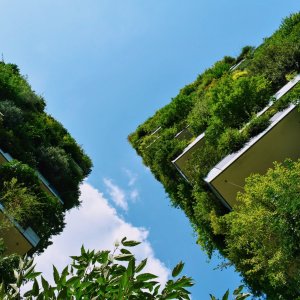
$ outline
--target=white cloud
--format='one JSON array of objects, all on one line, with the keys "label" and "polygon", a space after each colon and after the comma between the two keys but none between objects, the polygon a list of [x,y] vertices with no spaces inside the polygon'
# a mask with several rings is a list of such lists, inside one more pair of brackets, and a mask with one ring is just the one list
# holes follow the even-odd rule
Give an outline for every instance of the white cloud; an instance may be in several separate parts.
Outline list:
[{"label": "white cloud", "polygon": [[125,174],[127,175],[129,179],[128,186],[132,187],[136,182],[138,177],[137,176],[137,175],[132,172],[132,171],[128,169],[124,169]]},{"label": "white cloud", "polygon": [[170,272],[162,262],[156,258],[152,247],[147,239],[149,232],[144,228],[136,227],[122,219],[114,208],[110,206],[108,202],[100,192],[88,183],[84,183],[81,187],[81,196],[82,206],[78,209],[74,209],[66,215],[66,227],[61,235],[53,238],[53,244],[41,255],[36,258],[37,265],[36,270],[41,271],[48,280],[52,279],[52,263],[61,271],[70,261],[69,255],[78,255],[82,244],[88,249],[95,249],[99,250],[112,249],[116,240],[120,240],[125,236],[129,239],[137,240],[143,243],[133,249],[138,261],[148,257],[148,265],[144,272],[151,272],[159,276],[159,281],[164,284],[167,280],[168,276]]},{"label": "white cloud", "polygon": [[104,177],[103,181],[105,185],[110,196],[115,204],[120,207],[126,211],[128,210],[128,204],[126,200],[126,196],[125,191],[120,188],[120,187],[113,183],[111,179],[105,178]]},{"label": "white cloud", "polygon": [[134,190],[130,191],[130,195],[129,193],[130,198],[132,201],[136,201],[139,197],[139,191],[136,189],[132,189]]}]

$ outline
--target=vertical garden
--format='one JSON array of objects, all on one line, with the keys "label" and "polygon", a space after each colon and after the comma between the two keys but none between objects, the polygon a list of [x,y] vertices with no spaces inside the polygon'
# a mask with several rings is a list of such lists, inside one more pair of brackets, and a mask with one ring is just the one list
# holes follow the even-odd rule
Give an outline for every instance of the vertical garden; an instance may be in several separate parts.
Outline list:
[{"label": "vertical garden", "polygon": [[[300,295],[300,248],[299,243],[300,221],[299,211],[300,201],[300,172],[299,161],[288,160],[277,164],[264,174],[251,176],[247,179],[243,192],[238,194],[238,206],[230,212],[210,190],[204,180],[210,170],[224,157],[239,150],[252,138],[268,127],[270,118],[292,104],[299,105],[300,84],[296,85],[286,94],[277,101],[273,96],[276,92],[296,76],[300,70],[300,14],[296,13],[284,19],[278,30],[271,36],[264,39],[263,43],[257,48],[245,46],[238,57],[226,56],[197,77],[195,81],[181,89],[178,95],[167,105],[159,110],[129,135],[129,141],[138,154],[142,157],[144,164],[149,167],[157,180],[161,182],[173,205],[183,210],[190,221],[198,236],[198,244],[211,256],[216,250],[226,259],[224,265],[234,265],[243,277],[245,282],[255,294],[265,294],[270,299],[297,299]],[[203,146],[193,153],[189,163],[189,183],[182,177],[172,162],[198,136],[205,131],[205,141]],[[270,103],[274,103],[265,114],[257,114]],[[178,138],[178,133],[184,131],[190,132],[183,138]]]},{"label": "vertical garden", "polygon": [[[90,159],[63,126],[49,114],[45,112],[46,101],[33,91],[25,77],[21,75],[17,65],[1,62],[0,63],[0,110],[1,114],[0,127],[0,145],[1,153],[6,155],[7,159],[2,160],[0,166],[0,204],[2,205],[5,217],[2,217],[0,226],[1,236],[13,225],[12,219],[24,228],[30,226],[40,239],[36,247],[30,250],[30,253],[43,251],[50,243],[51,236],[58,234],[64,229],[64,216],[66,211],[80,205],[79,198],[80,194],[79,185],[91,171],[92,163]],[[12,267],[18,260],[17,254],[6,255],[8,252],[5,244],[0,238],[0,281],[8,281],[12,271]],[[45,181],[52,194],[42,185],[41,178]]]}]

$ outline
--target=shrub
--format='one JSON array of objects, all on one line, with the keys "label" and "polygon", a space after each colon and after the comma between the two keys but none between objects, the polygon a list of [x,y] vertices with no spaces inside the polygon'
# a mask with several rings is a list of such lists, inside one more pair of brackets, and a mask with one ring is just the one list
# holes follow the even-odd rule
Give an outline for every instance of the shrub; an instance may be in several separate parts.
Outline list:
[{"label": "shrub", "polygon": [[257,117],[253,118],[250,123],[246,126],[245,130],[250,138],[257,135],[258,134],[265,130],[270,124],[270,115],[267,113]]}]

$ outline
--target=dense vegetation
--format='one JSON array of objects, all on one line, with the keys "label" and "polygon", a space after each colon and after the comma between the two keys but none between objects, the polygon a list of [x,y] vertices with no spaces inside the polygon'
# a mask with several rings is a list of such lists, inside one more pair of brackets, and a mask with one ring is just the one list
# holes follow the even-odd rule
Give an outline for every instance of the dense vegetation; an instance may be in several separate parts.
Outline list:
[{"label": "dense vegetation", "polygon": [[[270,299],[296,299],[300,294],[296,286],[300,284],[299,266],[289,267],[291,262],[299,261],[299,250],[292,230],[277,232],[276,222],[268,223],[275,227],[269,229],[271,238],[261,239],[258,232],[252,235],[253,230],[265,229],[267,219],[259,217],[261,203],[256,203],[257,197],[248,197],[251,187],[240,198],[251,199],[251,204],[240,206],[239,211],[229,212],[208,189],[203,180],[211,168],[223,157],[240,149],[245,142],[268,126],[270,117],[293,101],[298,102],[300,89],[299,84],[272,106],[267,114],[257,117],[256,113],[273,100],[272,96],[300,71],[300,12],[284,20],[277,31],[257,48],[248,46],[243,48],[240,55],[236,58],[226,56],[198,77],[195,82],[184,87],[170,103],[158,111],[129,136],[129,141],[143,159],[144,164],[149,166],[156,179],[162,183],[174,206],[179,207],[185,211],[198,235],[198,242],[207,252],[209,256],[216,250],[232,262],[244,277],[246,282],[255,293],[266,293]],[[192,184],[187,183],[171,163],[192,140],[175,138],[176,134],[187,127],[194,137],[205,131],[205,144],[199,151],[195,152],[191,161]],[[270,214],[280,214],[281,207],[283,224],[293,220],[294,231],[299,231],[299,217],[294,210],[287,212],[289,217],[284,216],[283,208],[284,202],[278,200]],[[272,247],[268,244],[274,235],[278,244],[277,257],[273,256],[274,263],[265,263],[270,257],[264,251],[265,247],[271,251]],[[292,193],[294,181],[286,181],[285,188]],[[295,193],[295,202],[299,197],[299,187]],[[240,223],[230,222],[240,216]],[[246,245],[250,245],[257,243],[250,251]],[[285,169],[280,167],[278,172],[286,173]],[[256,215],[252,216],[253,208],[258,210]],[[288,246],[288,239],[294,240]],[[253,229],[247,232],[248,227]],[[278,171],[277,165],[274,172]]]},{"label": "dense vegetation", "polygon": [[27,82],[24,77],[20,75],[17,66],[10,64],[6,64],[2,62],[0,65],[0,112],[4,115],[0,130],[0,145],[3,150],[11,154],[14,158],[19,160],[33,168],[38,169],[57,190],[64,201],[64,206],[68,209],[79,204],[78,199],[79,192],[78,185],[89,173],[91,168],[91,161],[81,148],[62,125],[51,116],[44,111],[45,107],[45,103],[44,99],[34,93]]},{"label": "dense vegetation", "polygon": [[[45,112],[45,101],[32,90],[25,77],[21,75],[16,65],[0,62],[0,148],[11,155],[15,159],[0,165],[0,202],[4,207],[9,216],[13,216],[24,228],[31,226],[40,237],[40,241],[34,251],[41,251],[48,246],[50,237],[61,232],[64,226],[64,214],[66,210],[79,205],[79,185],[90,172],[92,164],[90,159],[62,125],[51,116]],[[0,246],[0,281],[7,280],[9,266],[15,262],[15,256],[7,257],[3,256],[5,245]],[[37,171],[44,176],[62,200],[63,205],[58,198],[43,189]],[[5,230],[2,225],[0,230]]]},{"label": "dense vegetation", "polygon": [[262,286],[271,299],[298,299],[299,295],[300,269],[300,160],[295,162],[287,160],[281,164],[277,163],[264,176],[256,174],[250,176],[246,181],[245,192],[238,195],[239,205],[234,211],[220,218],[216,218],[213,226],[216,234],[223,234],[226,238],[226,250],[228,257],[244,275],[250,284],[258,289]]}]

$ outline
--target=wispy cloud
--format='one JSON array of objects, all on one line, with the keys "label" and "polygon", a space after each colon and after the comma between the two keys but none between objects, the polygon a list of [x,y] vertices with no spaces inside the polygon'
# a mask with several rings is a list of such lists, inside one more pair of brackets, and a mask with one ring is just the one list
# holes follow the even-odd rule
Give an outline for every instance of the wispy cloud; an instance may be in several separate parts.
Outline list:
[{"label": "wispy cloud", "polygon": [[134,190],[131,190],[129,195],[130,199],[134,202],[135,201],[139,198],[139,191],[136,189],[132,189]]},{"label": "wispy cloud", "polygon": [[114,203],[119,207],[125,210],[126,212],[128,209],[128,204],[126,200],[126,194],[124,190],[122,189],[117,185],[113,183],[111,179],[105,178],[104,177],[103,181],[107,189],[107,191]]},{"label": "wispy cloud", "polygon": [[122,219],[114,208],[110,206],[106,198],[104,198],[103,194],[88,183],[84,183],[81,187],[81,198],[82,204],[80,208],[71,210],[66,216],[66,227],[61,235],[53,237],[53,245],[47,248],[45,252],[36,258],[37,265],[36,270],[43,272],[44,277],[50,280],[52,277],[52,263],[61,271],[63,267],[71,261],[69,256],[74,255],[78,255],[82,244],[88,249],[95,249],[99,250],[112,249],[116,240],[120,240],[125,236],[129,239],[137,240],[143,243],[133,249],[138,262],[147,257],[148,261],[147,269],[143,271],[153,273],[159,276],[159,281],[163,284],[167,281],[170,271],[156,256],[150,243],[147,239],[149,232],[144,228],[140,227],[136,227]]},{"label": "wispy cloud", "polygon": [[136,182],[138,177],[137,175],[132,172],[132,171],[128,169],[124,169],[125,174],[127,175],[129,179],[128,186],[132,187]]}]

